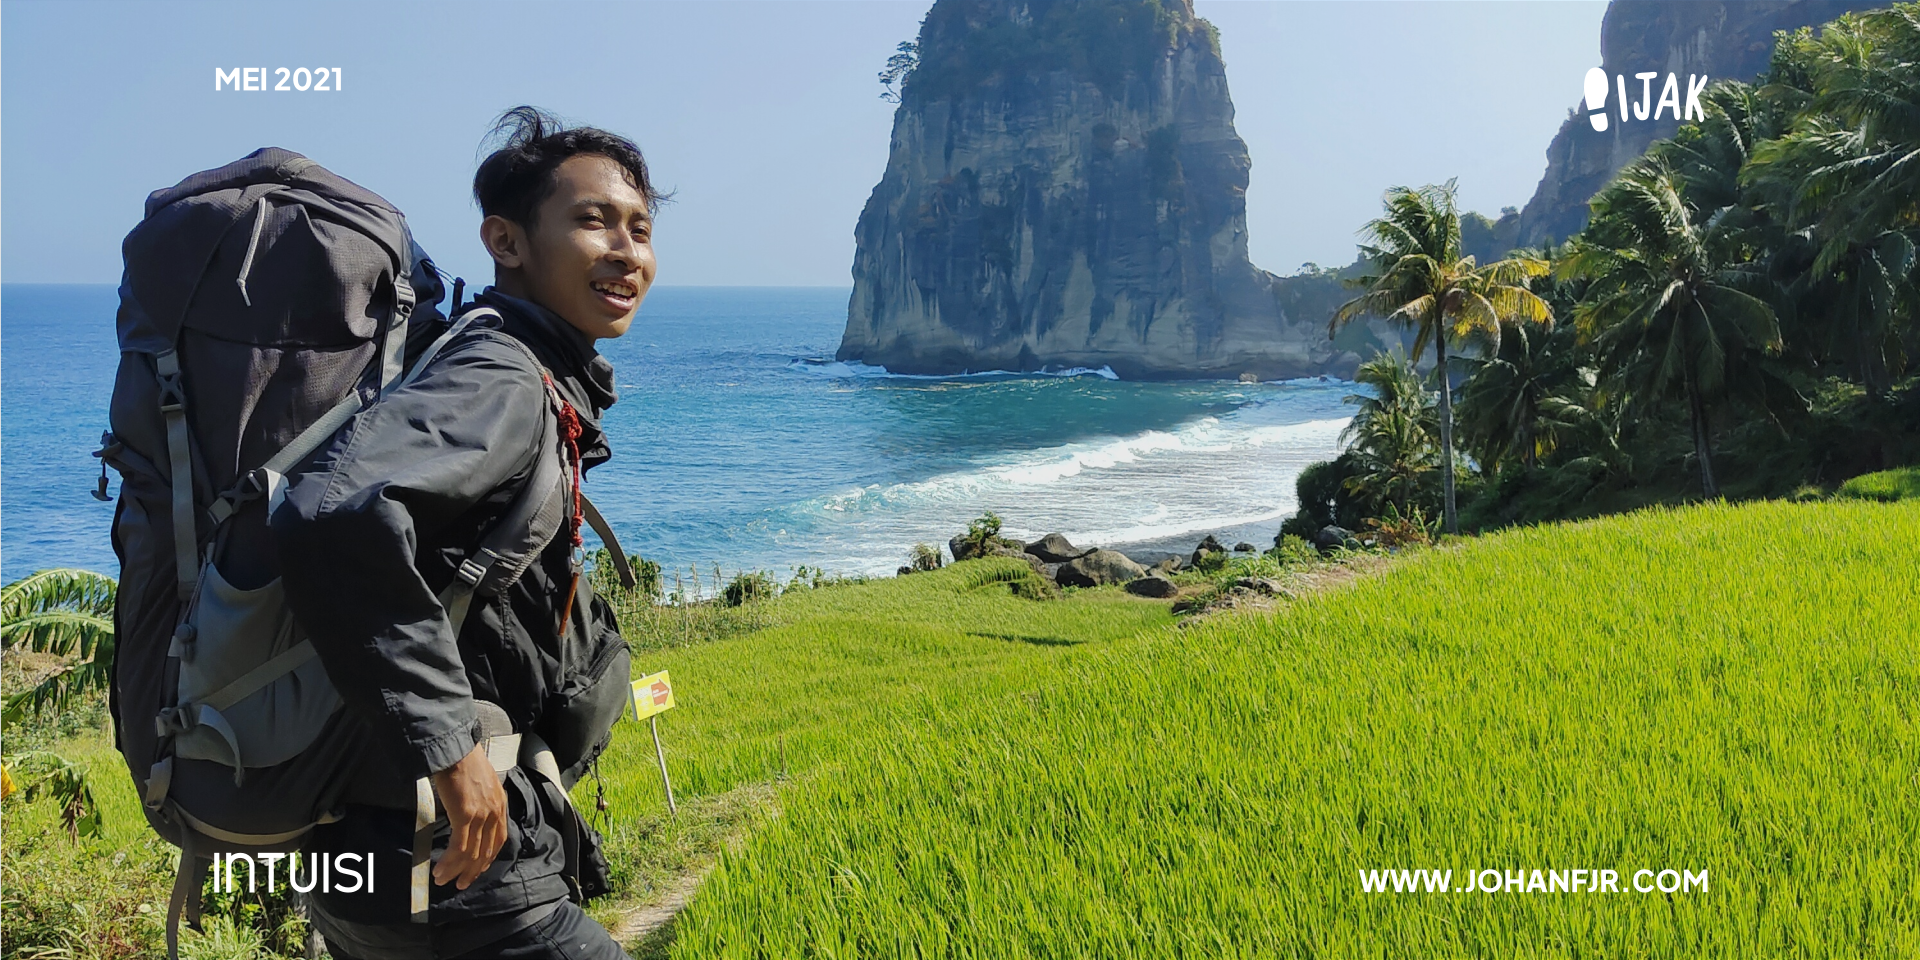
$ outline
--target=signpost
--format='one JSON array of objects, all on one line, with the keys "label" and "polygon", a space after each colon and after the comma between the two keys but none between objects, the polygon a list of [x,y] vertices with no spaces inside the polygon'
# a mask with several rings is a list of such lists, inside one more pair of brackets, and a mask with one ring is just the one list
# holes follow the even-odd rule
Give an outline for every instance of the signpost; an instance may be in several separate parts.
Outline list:
[{"label": "signpost", "polygon": [[668,672],[663,671],[632,682],[631,688],[635,720],[646,720],[650,725],[663,784],[671,815],[677,816],[677,808],[673,794],[657,725],[657,715],[675,706]]}]

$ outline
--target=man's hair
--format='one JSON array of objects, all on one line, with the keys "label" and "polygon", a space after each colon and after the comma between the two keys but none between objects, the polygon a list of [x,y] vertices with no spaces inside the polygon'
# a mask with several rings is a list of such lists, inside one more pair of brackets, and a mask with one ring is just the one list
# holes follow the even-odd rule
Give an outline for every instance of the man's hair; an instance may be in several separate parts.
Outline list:
[{"label": "man's hair", "polygon": [[473,180],[473,194],[484,216],[498,215],[527,227],[533,226],[538,206],[555,191],[555,170],[563,161],[580,154],[605,156],[622,167],[630,184],[644,196],[650,214],[668,197],[653,186],[640,149],[627,138],[593,127],[566,127],[553,116],[532,106],[519,106],[502,113],[487,139],[505,136],[501,146],[480,163]]}]

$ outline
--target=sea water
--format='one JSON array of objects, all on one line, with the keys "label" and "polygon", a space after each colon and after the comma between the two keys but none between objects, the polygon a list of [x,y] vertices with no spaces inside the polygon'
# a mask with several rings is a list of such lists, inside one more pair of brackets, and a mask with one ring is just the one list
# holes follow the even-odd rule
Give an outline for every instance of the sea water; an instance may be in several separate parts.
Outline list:
[{"label": "sea water", "polygon": [[[1121,381],[1104,369],[1020,375],[989,371],[950,377],[908,377],[832,359],[846,319],[847,288],[679,288],[653,289],[628,335],[600,345],[618,372],[620,399],[604,419],[616,455],[589,476],[586,488],[628,548],[673,572],[767,570],[785,579],[799,565],[844,574],[892,574],[916,542],[943,543],[988,509],[1003,517],[1005,534],[1026,539],[1058,531],[1078,545],[1186,550],[1206,532],[1267,539],[1294,505],[1294,481],[1304,465],[1334,456],[1353,384],[1320,380],[1271,383]],[[8,581],[38,569],[70,565],[118,574],[109,536],[113,505],[91,497],[99,475],[98,448],[117,359],[114,287],[0,284],[0,577]]]}]

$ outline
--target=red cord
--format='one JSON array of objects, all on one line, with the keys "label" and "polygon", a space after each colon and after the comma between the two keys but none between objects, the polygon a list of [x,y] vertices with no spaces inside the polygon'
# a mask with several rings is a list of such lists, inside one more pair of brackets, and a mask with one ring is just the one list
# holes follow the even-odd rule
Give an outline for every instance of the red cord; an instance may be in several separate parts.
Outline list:
[{"label": "red cord", "polygon": [[[582,469],[578,441],[585,431],[577,412],[553,387],[551,379],[543,371],[543,377],[553,397],[559,400],[560,408],[557,414],[559,430],[566,446],[567,455],[572,471],[571,485],[572,505],[568,522],[571,547],[577,550],[585,545],[581,529],[584,519],[581,503]],[[570,618],[574,599],[578,591],[580,568],[575,562],[568,592],[556,629],[556,634],[564,634],[566,625]]]}]

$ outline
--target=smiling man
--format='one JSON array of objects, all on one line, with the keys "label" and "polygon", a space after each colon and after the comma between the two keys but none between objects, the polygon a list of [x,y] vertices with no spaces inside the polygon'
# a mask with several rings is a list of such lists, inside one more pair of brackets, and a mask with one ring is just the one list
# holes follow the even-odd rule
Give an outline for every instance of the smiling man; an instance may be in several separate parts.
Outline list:
[{"label": "smiling man", "polygon": [[[624,334],[655,276],[651,218],[659,201],[638,148],[624,138],[593,128],[568,128],[524,106],[501,118],[505,143],[481,164],[474,179],[483,242],[495,264],[495,284],[476,297],[459,332],[400,386],[361,413],[293,483],[272,517],[289,601],[370,749],[350,788],[345,817],[315,829],[309,853],[372,852],[373,889],[312,894],[312,918],[336,960],[413,960],[417,958],[618,958],[625,954],[576,904],[603,882],[596,838],[567,802],[564,790],[603,745],[625,696],[628,659],[612,613],[580,574],[574,477],[611,456],[599,419],[616,398],[614,372],[594,343]],[[518,577],[478,573],[502,528],[517,536],[534,529]],[[515,510],[523,503],[546,504],[547,528]],[[531,747],[549,742],[558,761],[543,768]],[[552,493],[522,501],[529,487]]]}]

